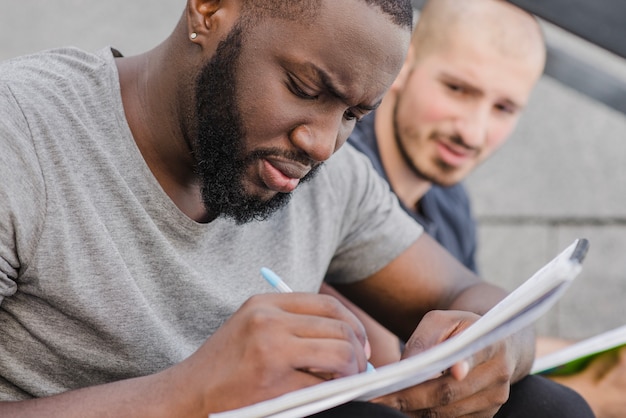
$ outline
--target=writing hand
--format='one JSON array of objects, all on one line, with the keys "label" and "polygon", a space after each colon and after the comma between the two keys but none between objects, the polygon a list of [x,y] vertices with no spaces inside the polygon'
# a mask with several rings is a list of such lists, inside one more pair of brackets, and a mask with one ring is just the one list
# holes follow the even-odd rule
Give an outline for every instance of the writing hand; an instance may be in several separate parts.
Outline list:
[{"label": "writing hand", "polygon": [[207,413],[237,408],[278,396],[287,392],[316,384],[326,379],[350,375],[364,371],[366,367],[365,334],[362,326],[355,316],[331,296],[299,293],[258,295],[251,298],[189,358],[177,366],[187,388],[195,388],[197,399],[207,405]]},{"label": "writing hand", "polygon": [[363,325],[367,333],[367,338],[371,348],[371,355],[369,359],[374,366],[378,367],[399,361],[401,356],[400,349],[400,341],[398,337],[384,327],[359,307],[353,303],[330,285],[323,283],[318,293],[330,295],[336,298],[354,314]]}]

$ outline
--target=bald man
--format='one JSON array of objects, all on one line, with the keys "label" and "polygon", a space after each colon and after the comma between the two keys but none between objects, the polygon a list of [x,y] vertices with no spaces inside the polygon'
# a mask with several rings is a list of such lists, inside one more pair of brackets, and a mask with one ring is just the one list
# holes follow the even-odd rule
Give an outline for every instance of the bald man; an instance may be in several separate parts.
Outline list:
[{"label": "bald man", "polygon": [[426,3],[414,33],[412,44],[406,63],[377,112],[357,126],[350,142],[370,157],[380,174],[387,180],[409,214],[426,227],[427,231],[470,269],[475,270],[475,230],[466,194],[459,182],[500,147],[513,131],[536,83],[543,71],[545,60],[545,48],[541,31],[535,19],[521,10],[503,1],[473,1],[439,0]]},{"label": "bald man", "polygon": [[[377,110],[363,119],[356,127],[349,140],[352,145],[367,155],[380,175],[387,180],[406,212],[424,227],[426,231],[469,269],[476,271],[476,234],[468,197],[460,182],[474,169],[493,154],[506,140],[514,130],[533,88],[543,72],[546,53],[543,35],[536,19],[522,10],[506,2],[497,0],[431,0],[426,3],[413,34],[410,50],[402,70]],[[588,405],[571,410],[564,405],[576,406],[578,395],[570,390],[540,377],[528,377],[513,385],[510,399],[501,409],[496,416],[586,416],[590,414]],[[371,360],[375,364],[384,364],[399,360],[398,340],[379,327],[369,326],[367,332],[373,348]],[[455,416],[453,403],[431,408],[442,416]],[[339,286],[341,292],[369,309],[366,302],[357,298],[349,287]],[[467,390],[463,383],[450,380],[451,391],[456,393]],[[456,404],[474,402],[486,393],[478,391]],[[470,386],[483,378],[478,371],[472,378],[466,380]],[[324,292],[337,294],[327,287]]]}]

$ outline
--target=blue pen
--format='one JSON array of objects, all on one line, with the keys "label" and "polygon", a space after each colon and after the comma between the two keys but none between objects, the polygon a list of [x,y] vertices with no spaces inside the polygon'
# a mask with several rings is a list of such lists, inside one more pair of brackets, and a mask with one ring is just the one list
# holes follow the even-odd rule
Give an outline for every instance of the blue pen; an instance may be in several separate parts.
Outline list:
[{"label": "blue pen", "polygon": [[[282,293],[292,293],[293,291],[277,274],[270,269],[262,266],[261,270],[261,274],[267,282],[279,292]],[[368,362],[367,365],[366,372],[370,372],[375,371],[374,366]]]},{"label": "blue pen", "polygon": [[261,273],[265,280],[271,284],[275,289],[281,293],[292,293],[292,290],[278,275],[268,268],[262,266]]}]

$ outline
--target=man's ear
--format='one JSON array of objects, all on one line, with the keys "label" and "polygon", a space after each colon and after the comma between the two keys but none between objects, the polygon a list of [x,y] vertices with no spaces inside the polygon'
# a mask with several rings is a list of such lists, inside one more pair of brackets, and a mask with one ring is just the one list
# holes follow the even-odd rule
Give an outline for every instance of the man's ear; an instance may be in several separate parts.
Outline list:
[{"label": "man's ear", "polygon": [[225,17],[222,9],[229,9],[227,3],[234,3],[230,1],[218,0],[188,0],[187,9],[187,22],[189,35],[192,41],[199,43],[206,39],[209,33],[218,31],[223,24],[222,19]]},{"label": "man's ear", "polygon": [[409,46],[408,52],[402,67],[399,73],[394,81],[390,87],[390,91],[396,92],[396,93],[404,89],[405,84],[414,64],[415,58],[415,52],[412,42]]}]

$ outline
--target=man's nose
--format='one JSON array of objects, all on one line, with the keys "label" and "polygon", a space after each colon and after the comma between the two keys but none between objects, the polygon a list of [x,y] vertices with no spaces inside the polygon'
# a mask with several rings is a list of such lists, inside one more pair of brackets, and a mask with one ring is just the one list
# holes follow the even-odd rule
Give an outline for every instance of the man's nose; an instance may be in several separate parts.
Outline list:
[{"label": "man's nose", "polygon": [[327,160],[335,152],[338,147],[339,141],[339,133],[340,125],[335,121],[326,118],[314,123],[301,124],[295,127],[290,133],[290,142],[314,161],[321,162]]},{"label": "man's nose", "polygon": [[457,119],[456,124],[456,128],[464,143],[467,147],[474,148],[481,148],[486,141],[488,133],[488,129],[490,114],[490,109],[482,106],[476,106],[466,113],[466,115],[462,118]]}]

